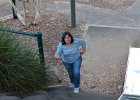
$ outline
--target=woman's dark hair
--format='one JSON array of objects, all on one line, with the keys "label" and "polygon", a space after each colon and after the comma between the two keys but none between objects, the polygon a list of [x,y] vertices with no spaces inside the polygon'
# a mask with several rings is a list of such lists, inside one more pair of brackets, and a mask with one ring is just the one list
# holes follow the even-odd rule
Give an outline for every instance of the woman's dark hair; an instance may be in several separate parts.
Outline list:
[{"label": "woman's dark hair", "polygon": [[62,33],[62,41],[61,39],[62,45],[63,45],[67,44],[65,43],[65,39],[66,35],[70,36],[71,38],[71,42],[72,44],[74,40],[73,37],[70,32],[66,31],[67,32]]}]

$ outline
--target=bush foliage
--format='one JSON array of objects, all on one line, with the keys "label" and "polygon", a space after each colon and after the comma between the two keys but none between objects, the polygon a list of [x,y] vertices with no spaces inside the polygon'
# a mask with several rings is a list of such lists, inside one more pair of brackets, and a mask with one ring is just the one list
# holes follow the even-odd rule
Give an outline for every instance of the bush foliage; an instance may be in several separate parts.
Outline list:
[{"label": "bush foliage", "polygon": [[16,92],[21,93],[19,94],[25,93],[38,89],[42,88],[45,84],[46,80],[46,76],[44,68],[40,65],[39,61],[36,56],[36,54],[34,54],[32,49],[31,49],[26,46],[21,45],[21,41],[19,40],[10,33],[8,33],[0,31],[0,90],[5,91],[12,92]]}]

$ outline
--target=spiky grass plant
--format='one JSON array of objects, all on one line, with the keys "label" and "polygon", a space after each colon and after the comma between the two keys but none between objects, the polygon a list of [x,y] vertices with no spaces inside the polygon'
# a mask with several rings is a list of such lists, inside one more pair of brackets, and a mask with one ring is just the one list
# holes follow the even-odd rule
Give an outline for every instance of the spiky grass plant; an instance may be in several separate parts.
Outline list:
[{"label": "spiky grass plant", "polygon": [[19,93],[21,94],[30,92],[34,90],[42,88],[45,84],[46,78],[45,70],[44,69],[40,64],[36,56],[31,49],[26,46],[21,45],[21,41],[19,40],[10,33],[8,33],[0,31],[0,90]]}]

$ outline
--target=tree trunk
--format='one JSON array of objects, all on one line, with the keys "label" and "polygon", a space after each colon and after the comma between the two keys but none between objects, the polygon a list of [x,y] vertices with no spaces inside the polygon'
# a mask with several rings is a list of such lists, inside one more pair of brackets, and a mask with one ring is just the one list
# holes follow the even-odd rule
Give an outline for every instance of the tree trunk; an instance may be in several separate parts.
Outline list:
[{"label": "tree trunk", "polygon": [[22,1],[23,7],[23,18],[25,22],[25,28],[28,28],[27,15],[26,10],[26,6],[25,2]]},{"label": "tree trunk", "polygon": [[[13,7],[12,6],[13,15],[13,19],[17,19],[18,18],[16,13]],[[16,0],[12,0],[13,3],[16,7]]]},{"label": "tree trunk", "polygon": [[12,7],[17,15],[18,19],[25,25],[25,21],[21,14],[20,15],[19,11],[15,5],[12,1],[13,0],[9,0],[9,2]]},{"label": "tree trunk", "polygon": [[41,15],[40,10],[41,0],[33,0],[35,8],[35,13],[36,11],[35,16],[34,24],[37,24],[39,22]]}]

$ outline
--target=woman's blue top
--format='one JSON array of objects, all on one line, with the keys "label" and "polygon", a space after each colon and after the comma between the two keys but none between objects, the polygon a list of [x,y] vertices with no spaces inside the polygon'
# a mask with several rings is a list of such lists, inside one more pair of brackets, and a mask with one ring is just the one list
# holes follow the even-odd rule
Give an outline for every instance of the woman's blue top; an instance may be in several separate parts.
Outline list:
[{"label": "woman's blue top", "polygon": [[73,63],[74,62],[79,58],[81,54],[80,53],[80,47],[82,47],[86,48],[86,44],[85,40],[78,38],[74,38],[74,40],[71,46],[66,45],[62,45],[62,42],[59,42],[57,49],[54,56],[61,56],[63,62],[69,63]]}]

